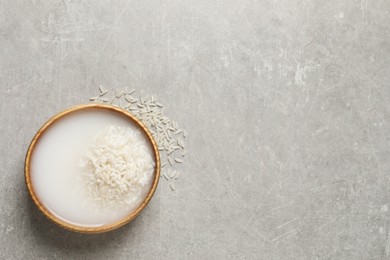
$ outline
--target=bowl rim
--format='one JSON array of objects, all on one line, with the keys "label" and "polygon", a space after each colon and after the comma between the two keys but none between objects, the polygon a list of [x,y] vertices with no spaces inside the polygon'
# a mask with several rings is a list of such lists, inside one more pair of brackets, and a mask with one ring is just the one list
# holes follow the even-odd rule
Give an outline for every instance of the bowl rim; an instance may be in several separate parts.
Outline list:
[{"label": "bowl rim", "polygon": [[[48,120],[37,132],[31,142],[28,149],[25,160],[25,165],[24,169],[25,173],[25,182],[30,195],[33,201],[40,211],[50,220],[61,227],[74,232],[92,234],[104,233],[121,227],[136,218],[147,205],[153,196],[156,190],[160,177],[160,172],[161,168],[160,157],[157,143],[148,129],[139,119],[129,112],[116,106],[101,104],[88,104],[84,105],[78,105],[65,110],[57,114]],[[117,113],[125,117],[131,121],[145,134],[152,145],[155,163],[154,177],[152,185],[147,195],[144,200],[137,209],[125,217],[113,223],[97,227],[88,227],[75,225],[60,219],[48,210],[41,201],[36,194],[31,179],[31,160],[36,146],[40,139],[52,125],[69,115],[78,112],[88,110],[103,110]]]}]

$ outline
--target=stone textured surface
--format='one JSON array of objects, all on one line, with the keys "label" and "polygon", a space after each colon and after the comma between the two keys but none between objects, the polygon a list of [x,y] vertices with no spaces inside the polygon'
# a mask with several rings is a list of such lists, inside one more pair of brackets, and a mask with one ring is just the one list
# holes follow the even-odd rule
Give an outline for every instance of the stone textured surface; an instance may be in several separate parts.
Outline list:
[{"label": "stone textured surface", "polygon": [[[0,0],[0,142],[0,193],[0,259],[390,259],[390,148],[390,1],[386,0],[215,0],[74,1]],[[118,231],[96,236],[80,235],[61,230],[46,220],[35,208],[29,199],[24,185],[23,164],[28,144],[37,130],[49,117],[65,108],[88,101],[89,97],[95,95],[99,84],[111,87],[130,86],[145,94],[157,94],[166,105],[168,114],[189,131],[187,162],[178,170],[182,171],[177,191],[171,192],[167,183],[162,182],[152,202],[138,219]]]}]

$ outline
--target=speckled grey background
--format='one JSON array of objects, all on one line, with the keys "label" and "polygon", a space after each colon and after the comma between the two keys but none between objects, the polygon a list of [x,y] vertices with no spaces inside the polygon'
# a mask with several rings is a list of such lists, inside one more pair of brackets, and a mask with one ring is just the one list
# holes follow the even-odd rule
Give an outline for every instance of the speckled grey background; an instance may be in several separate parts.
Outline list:
[{"label": "speckled grey background", "polygon": [[[86,1],[0,0],[0,165],[0,259],[378,259],[390,259],[390,33],[390,0],[172,0]],[[152,202],[138,219],[118,231],[96,236],[80,235],[61,230],[46,220],[34,207],[28,197],[24,183],[23,165],[26,149],[37,129],[52,115],[73,105],[88,102],[89,97],[95,95],[100,84],[110,87],[130,86],[145,94],[157,94],[166,106],[168,114],[189,131],[190,137],[187,142],[189,153],[175,192],[170,191],[168,182],[162,182]]]}]

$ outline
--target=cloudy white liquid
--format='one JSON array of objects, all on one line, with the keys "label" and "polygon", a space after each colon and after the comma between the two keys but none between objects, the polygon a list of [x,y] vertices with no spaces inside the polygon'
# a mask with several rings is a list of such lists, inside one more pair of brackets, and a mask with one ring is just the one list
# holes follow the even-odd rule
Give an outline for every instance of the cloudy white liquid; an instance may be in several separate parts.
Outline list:
[{"label": "cloudy white liquid", "polygon": [[[152,177],[142,191],[142,195],[132,207],[115,209],[91,207],[83,182],[80,181],[81,169],[78,165],[79,159],[87,150],[90,140],[100,131],[108,126],[116,126],[129,127],[135,131],[139,131],[138,127],[127,118],[118,114],[102,110],[97,110],[91,109],[70,114],[64,117],[48,128],[36,145],[35,150],[31,158],[31,179],[34,190],[37,196],[44,206],[54,215],[64,221],[78,226],[87,227],[97,227],[113,223],[124,218],[136,209],[140,205],[147,195],[152,185],[153,178]],[[150,154],[153,155],[153,149],[148,139],[142,135],[146,146],[150,150]]]}]

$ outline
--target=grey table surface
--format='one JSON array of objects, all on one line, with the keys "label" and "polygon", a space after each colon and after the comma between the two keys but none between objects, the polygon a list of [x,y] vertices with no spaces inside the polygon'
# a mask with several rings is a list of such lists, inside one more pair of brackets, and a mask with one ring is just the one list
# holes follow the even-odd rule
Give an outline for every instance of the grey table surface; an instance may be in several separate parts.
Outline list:
[{"label": "grey table surface", "polygon": [[[214,0],[73,1],[13,0],[0,0],[0,165],[0,259],[390,259],[390,149],[390,0]],[[30,141],[37,130],[49,117],[70,106],[88,102],[90,96],[96,95],[99,84],[114,88],[125,86],[132,87],[145,94],[156,94],[166,106],[167,113],[189,131],[187,161],[178,169],[182,172],[176,192],[171,191],[167,182],[161,181],[155,196],[144,212],[132,223],[114,232],[93,236],[77,234],[62,230],[45,219],[32,203],[25,188],[23,172],[24,157]]]}]

